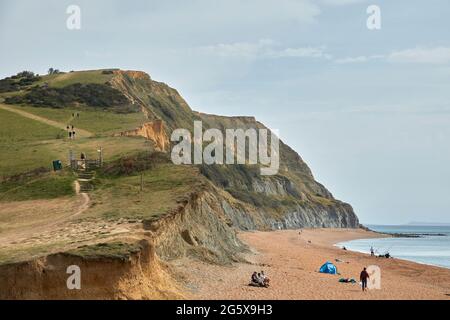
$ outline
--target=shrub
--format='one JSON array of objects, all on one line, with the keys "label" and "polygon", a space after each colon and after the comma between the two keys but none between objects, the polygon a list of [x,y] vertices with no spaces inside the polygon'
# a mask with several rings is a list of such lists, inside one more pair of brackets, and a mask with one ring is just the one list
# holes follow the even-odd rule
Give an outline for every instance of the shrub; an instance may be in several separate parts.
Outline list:
[{"label": "shrub", "polygon": [[11,77],[8,77],[4,79],[0,80],[0,93],[18,91],[27,87],[28,86],[41,79],[39,76],[30,71],[23,71]]},{"label": "shrub", "polygon": [[[121,92],[116,89],[104,84],[96,84],[92,83],[86,84],[77,83],[61,88],[33,87],[26,95],[9,97],[5,99],[5,103],[12,104],[29,104],[38,107],[46,107],[61,108],[70,106],[76,103],[99,108],[110,109],[114,111],[128,112],[134,112],[138,111],[138,107],[130,105],[128,100]],[[116,108],[120,106],[122,108]]]}]

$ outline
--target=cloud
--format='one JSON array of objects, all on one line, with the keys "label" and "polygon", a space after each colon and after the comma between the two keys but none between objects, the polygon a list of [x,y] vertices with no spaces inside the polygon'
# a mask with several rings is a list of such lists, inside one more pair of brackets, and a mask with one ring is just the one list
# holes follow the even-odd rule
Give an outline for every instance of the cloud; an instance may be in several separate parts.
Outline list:
[{"label": "cloud", "polygon": [[253,58],[261,55],[274,45],[273,41],[269,39],[263,39],[253,43],[249,42],[223,43],[199,47],[193,50],[202,54],[219,56],[222,57],[236,57]]},{"label": "cloud", "polygon": [[319,58],[323,58],[328,60],[332,59],[332,55],[325,52],[325,48],[323,47],[302,47],[298,48],[288,48],[277,51],[276,51],[269,53],[270,56],[277,57],[297,57],[302,58],[300,57]]},{"label": "cloud", "polygon": [[367,2],[367,0],[321,0],[322,3],[328,5],[337,6],[350,5],[365,2]]},{"label": "cloud", "polygon": [[367,63],[371,61],[382,61],[394,63],[410,63],[433,64],[446,64],[450,63],[450,48],[446,47],[404,49],[386,54],[365,55],[336,58],[328,52],[325,46],[312,47],[314,46],[296,47],[284,47],[278,43],[270,39],[262,39],[256,42],[245,42],[223,43],[205,46],[201,46],[191,50],[196,53],[213,56],[233,58],[250,58],[254,59],[259,58],[314,58],[318,59],[331,60],[339,64],[344,64]]},{"label": "cloud", "polygon": [[385,58],[385,56],[383,55],[376,55],[366,56],[362,55],[364,56],[350,57],[349,57],[337,59],[334,60],[335,62],[341,64],[358,63],[362,63],[370,61],[370,60],[381,59]]},{"label": "cloud", "polygon": [[393,63],[405,63],[428,64],[450,64],[450,47],[445,47],[425,48],[417,47],[417,48],[394,51],[388,54],[384,55],[374,55],[368,56],[362,55],[360,56],[341,58],[333,60],[338,64],[361,63],[365,63],[374,60],[382,60]]},{"label": "cloud", "polygon": [[256,42],[240,42],[224,44],[226,43],[197,47],[193,51],[197,53],[222,57],[258,58],[320,58],[329,60],[332,59],[332,55],[328,54],[325,47],[283,47],[271,39],[262,39]]},{"label": "cloud", "polygon": [[388,62],[401,63],[410,63],[433,64],[446,64],[450,63],[450,48],[446,47],[424,48],[418,48],[395,51],[390,54],[387,58]]}]

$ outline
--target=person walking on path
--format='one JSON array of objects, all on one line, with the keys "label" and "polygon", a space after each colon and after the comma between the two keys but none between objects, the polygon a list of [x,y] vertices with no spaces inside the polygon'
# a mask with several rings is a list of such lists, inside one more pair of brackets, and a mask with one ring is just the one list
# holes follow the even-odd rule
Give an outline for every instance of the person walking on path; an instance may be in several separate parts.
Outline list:
[{"label": "person walking on path", "polygon": [[366,267],[364,267],[364,268],[360,275],[360,280],[362,284],[362,291],[364,292],[367,288],[367,282],[370,277],[366,269]]}]

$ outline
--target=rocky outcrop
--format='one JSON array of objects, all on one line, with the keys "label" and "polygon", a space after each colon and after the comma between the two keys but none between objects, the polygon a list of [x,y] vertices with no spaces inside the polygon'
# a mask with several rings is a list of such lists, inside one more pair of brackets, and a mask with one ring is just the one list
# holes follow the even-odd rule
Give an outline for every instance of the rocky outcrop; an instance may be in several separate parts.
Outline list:
[{"label": "rocky outcrop", "polygon": [[311,205],[299,206],[293,209],[293,211],[287,212],[284,215],[281,219],[271,219],[270,223],[272,229],[286,229],[309,228],[315,228],[319,227],[324,228],[359,228],[359,222],[350,205],[343,203],[340,204],[335,204],[332,206]]},{"label": "rocky outcrop", "polygon": [[115,136],[141,136],[145,138],[154,142],[156,150],[161,151],[167,151],[169,144],[169,140],[166,133],[164,129],[164,123],[160,120],[155,120],[150,122],[145,123],[141,126],[135,129],[122,132],[115,134]]},{"label": "rocky outcrop", "polygon": [[223,264],[227,264],[231,262],[240,260],[240,253],[245,252],[248,248],[236,237],[236,231],[231,220],[227,213],[221,205],[220,196],[213,192],[204,190],[204,191],[193,193],[184,201],[180,205],[177,209],[165,214],[161,217],[143,221],[144,228],[152,234],[158,256],[166,260],[187,256],[194,256],[207,261]]}]

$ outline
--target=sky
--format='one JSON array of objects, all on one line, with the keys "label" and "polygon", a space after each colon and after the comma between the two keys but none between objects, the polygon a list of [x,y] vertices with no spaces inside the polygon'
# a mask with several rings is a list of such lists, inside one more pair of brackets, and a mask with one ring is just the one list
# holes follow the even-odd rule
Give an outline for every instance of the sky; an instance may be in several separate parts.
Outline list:
[{"label": "sky", "polygon": [[[51,67],[66,71],[116,67],[147,72],[155,80],[164,82],[177,89],[194,110],[225,115],[252,115],[271,128],[279,130],[281,139],[295,149],[311,168],[316,179],[327,187],[335,197],[352,204],[362,223],[399,224],[413,221],[436,222],[450,222],[450,4],[449,0],[247,0],[131,1],[100,0],[92,1],[70,0],[49,1],[0,0],[0,78],[28,69],[42,74]],[[369,5],[378,5],[381,13],[381,29],[371,30],[367,27]],[[70,4],[80,7],[80,29],[70,30],[65,23],[69,17],[66,11]]]}]

